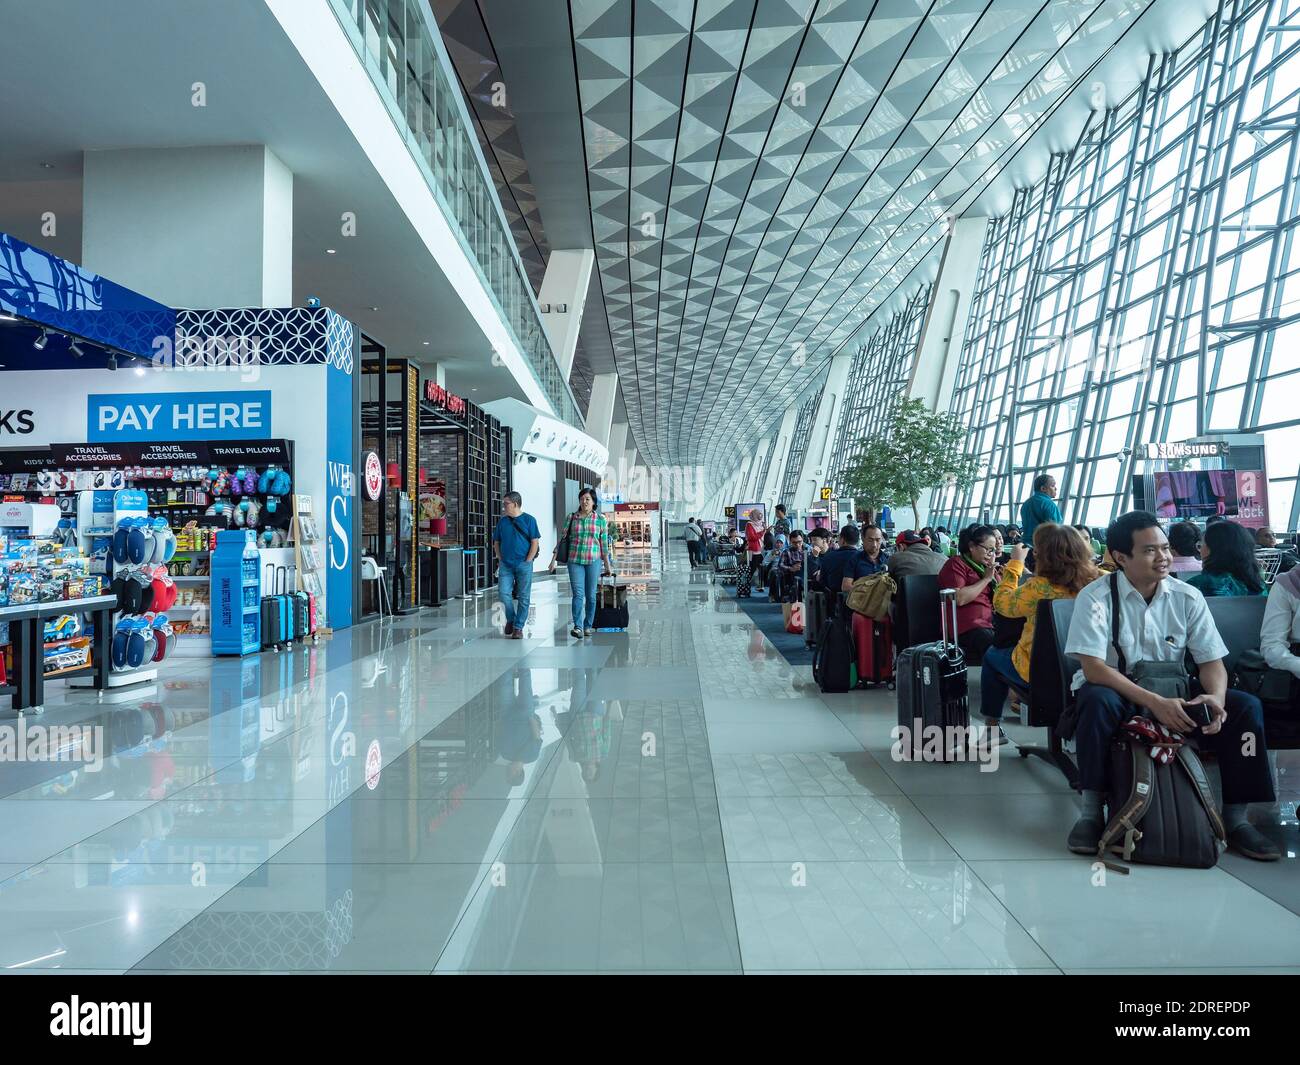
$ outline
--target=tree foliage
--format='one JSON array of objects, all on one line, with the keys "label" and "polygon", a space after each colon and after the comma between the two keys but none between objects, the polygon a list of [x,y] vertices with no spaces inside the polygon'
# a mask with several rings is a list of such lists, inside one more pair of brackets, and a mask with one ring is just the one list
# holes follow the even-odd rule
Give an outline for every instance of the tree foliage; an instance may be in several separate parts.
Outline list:
[{"label": "tree foliage", "polygon": [[877,510],[884,506],[910,505],[919,524],[919,500],[926,491],[950,484],[969,488],[979,474],[979,460],[966,451],[967,429],[957,416],[946,412],[930,412],[923,401],[900,396],[894,401],[883,434],[861,441],[856,454],[841,475],[843,494],[852,496],[858,505]]}]

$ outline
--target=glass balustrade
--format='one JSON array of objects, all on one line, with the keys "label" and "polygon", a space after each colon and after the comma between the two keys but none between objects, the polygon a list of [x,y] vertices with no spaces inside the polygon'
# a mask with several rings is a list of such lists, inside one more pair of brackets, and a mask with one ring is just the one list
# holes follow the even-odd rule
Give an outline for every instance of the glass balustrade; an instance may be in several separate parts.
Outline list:
[{"label": "glass balustrade", "polygon": [[478,270],[505,323],[560,419],[579,427],[583,421],[542,326],[539,309],[477,148],[475,135],[435,39],[436,31],[416,0],[328,0],[428,182]]}]

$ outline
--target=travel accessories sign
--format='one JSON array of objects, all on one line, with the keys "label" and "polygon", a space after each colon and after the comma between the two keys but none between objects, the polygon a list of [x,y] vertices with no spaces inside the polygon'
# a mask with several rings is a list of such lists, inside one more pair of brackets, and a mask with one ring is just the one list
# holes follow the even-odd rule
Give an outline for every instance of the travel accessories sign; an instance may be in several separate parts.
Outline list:
[{"label": "travel accessories sign", "polygon": [[269,436],[271,430],[272,394],[269,390],[239,391],[151,393],[91,394],[87,397],[88,442],[207,440],[226,440]]}]

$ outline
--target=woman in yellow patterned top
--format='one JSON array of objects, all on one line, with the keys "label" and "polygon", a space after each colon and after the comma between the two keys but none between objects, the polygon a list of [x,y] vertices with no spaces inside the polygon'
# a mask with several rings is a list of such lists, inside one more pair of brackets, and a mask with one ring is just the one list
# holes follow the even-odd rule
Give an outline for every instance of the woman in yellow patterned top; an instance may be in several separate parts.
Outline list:
[{"label": "woman in yellow patterned top", "polygon": [[981,711],[990,733],[996,731],[998,742],[1006,742],[999,724],[1011,686],[1023,689],[1028,686],[1029,664],[1039,602],[1045,599],[1073,598],[1100,574],[1092,559],[1091,545],[1072,527],[1048,522],[1038,526],[1034,534],[1035,575],[1021,584],[1028,547],[1023,544],[1015,544],[993,597],[994,612],[1005,617],[1026,619],[1023,631],[1015,649],[991,648],[985,652],[981,665]]}]

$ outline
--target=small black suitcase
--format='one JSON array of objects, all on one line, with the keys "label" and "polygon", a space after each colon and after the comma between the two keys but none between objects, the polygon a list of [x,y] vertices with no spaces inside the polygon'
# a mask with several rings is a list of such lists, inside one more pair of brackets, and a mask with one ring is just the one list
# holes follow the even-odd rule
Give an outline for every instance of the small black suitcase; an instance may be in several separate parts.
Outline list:
[{"label": "small black suitcase", "polygon": [[847,619],[839,614],[833,614],[822,625],[814,651],[813,664],[813,676],[821,691],[827,693],[841,693],[849,691],[854,684],[855,651]]},{"label": "small black suitcase", "polygon": [[311,614],[309,598],[306,592],[299,591],[287,595],[291,610],[293,639],[301,641],[307,639],[311,634],[310,616]]},{"label": "small black suitcase", "polygon": [[626,588],[615,583],[617,578],[612,576],[612,582],[608,584],[600,583],[597,588],[597,605],[593,622],[593,629],[627,629],[630,620],[626,597]]},{"label": "small black suitcase", "polygon": [[969,756],[969,705],[966,661],[957,641],[956,593],[952,588],[940,591],[940,606],[943,640],[907,647],[898,653],[896,664],[898,722],[901,732],[900,748],[904,760],[945,761],[967,760]]},{"label": "small black suitcase", "polygon": [[815,647],[819,636],[825,623],[827,614],[825,593],[818,588],[813,588],[806,591],[803,597],[804,629],[805,644],[810,647]]}]

